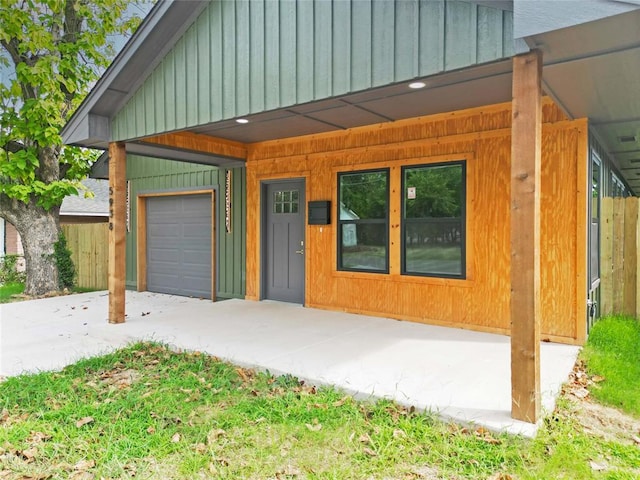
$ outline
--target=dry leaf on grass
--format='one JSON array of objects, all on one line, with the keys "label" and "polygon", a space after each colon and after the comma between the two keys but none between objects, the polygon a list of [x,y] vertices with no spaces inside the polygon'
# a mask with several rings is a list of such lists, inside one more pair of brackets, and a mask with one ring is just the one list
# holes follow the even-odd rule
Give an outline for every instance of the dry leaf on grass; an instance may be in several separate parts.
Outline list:
[{"label": "dry leaf on grass", "polygon": [[632,439],[635,444],[640,445],[640,437],[636,435],[632,435]]},{"label": "dry leaf on grass", "polygon": [[278,470],[276,473],[276,478],[278,479],[290,477],[295,477],[301,475],[302,472],[297,468],[296,467],[291,465],[288,465],[282,469]]},{"label": "dry leaf on grass", "polygon": [[515,480],[515,478],[508,474],[504,473],[496,473],[487,478],[487,480]]},{"label": "dry leaf on grass", "polygon": [[363,450],[364,453],[369,456],[374,457],[378,455],[375,451],[367,447],[366,446]]},{"label": "dry leaf on grass", "polygon": [[305,424],[306,428],[310,431],[314,431],[316,432],[321,430],[322,428],[322,424],[319,423],[317,419],[314,418],[311,424]]},{"label": "dry leaf on grass", "polygon": [[95,467],[96,463],[94,460],[79,460],[73,467],[74,470],[79,471],[85,471]]},{"label": "dry leaf on grass", "polygon": [[38,449],[35,447],[31,447],[18,452],[17,451],[18,455],[19,456],[23,458],[26,463],[29,463],[33,461],[38,453]]},{"label": "dry leaf on grass", "polygon": [[596,461],[590,461],[590,466],[593,471],[603,471],[607,469],[607,466],[603,464],[595,462]]},{"label": "dry leaf on grass", "polygon": [[49,440],[53,437],[52,436],[38,431],[32,431],[27,439],[27,442],[31,444],[36,444],[44,442]]},{"label": "dry leaf on grass", "polygon": [[86,425],[94,422],[94,418],[90,416],[86,416],[88,417],[84,417],[76,421],[76,427],[79,428],[80,428]]},{"label": "dry leaf on grass", "polygon": [[95,476],[94,474],[89,472],[83,471],[78,471],[80,472],[76,472],[72,473],[69,477],[69,480],[94,480]]},{"label": "dry leaf on grass", "polygon": [[332,404],[333,407],[338,407],[342,406],[352,399],[351,398],[350,396],[346,396],[342,398],[341,399],[334,402]]},{"label": "dry leaf on grass", "polygon": [[225,430],[221,429],[216,429],[209,431],[207,435],[207,445],[211,445],[217,442],[218,439],[226,434]]},{"label": "dry leaf on grass", "polygon": [[171,442],[173,443],[177,443],[180,442],[181,438],[181,435],[179,433],[175,433],[171,438]]}]

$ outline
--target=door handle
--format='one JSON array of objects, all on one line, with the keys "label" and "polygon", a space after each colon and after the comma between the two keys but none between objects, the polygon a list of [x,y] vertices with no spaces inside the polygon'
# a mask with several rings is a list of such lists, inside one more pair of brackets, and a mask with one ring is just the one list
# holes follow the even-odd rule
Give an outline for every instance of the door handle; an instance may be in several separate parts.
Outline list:
[{"label": "door handle", "polygon": [[302,249],[300,250],[295,251],[296,255],[297,254],[303,255],[304,254],[304,250]]}]

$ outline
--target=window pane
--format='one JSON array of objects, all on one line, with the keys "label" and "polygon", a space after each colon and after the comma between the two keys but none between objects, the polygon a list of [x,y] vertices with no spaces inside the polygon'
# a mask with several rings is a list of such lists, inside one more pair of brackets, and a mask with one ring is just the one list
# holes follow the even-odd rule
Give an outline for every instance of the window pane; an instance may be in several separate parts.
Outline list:
[{"label": "window pane", "polygon": [[293,202],[291,205],[291,213],[298,213],[298,204],[297,202]]},{"label": "window pane", "polygon": [[344,270],[356,270],[386,272],[388,268],[387,254],[389,230],[388,225],[388,186],[389,170],[376,170],[339,174],[338,178],[339,196],[338,202],[339,206],[339,263],[338,268]]},{"label": "window pane", "polygon": [[374,223],[364,224],[348,223],[341,225],[341,268],[360,270],[370,270],[383,271],[387,269],[386,261],[387,255],[387,223]]},{"label": "window pane", "polygon": [[404,248],[402,253],[403,273],[422,275],[464,276],[465,226],[465,183],[464,164],[456,162],[448,164],[425,165],[403,169],[404,200],[403,223]]},{"label": "window pane", "polygon": [[460,218],[435,223],[425,222],[407,224],[405,228],[405,273],[431,274],[462,275],[462,231]]},{"label": "window pane", "polygon": [[405,169],[405,218],[429,218],[460,217],[462,211],[463,189],[462,164],[453,164],[455,165],[427,166]]},{"label": "window pane", "polygon": [[340,197],[340,220],[369,219],[385,219],[387,216],[387,193],[388,171],[374,171],[372,172],[363,172],[344,174],[340,175],[339,195]]},{"label": "window pane", "polygon": [[282,204],[280,203],[275,203],[274,206],[274,213],[282,213]]}]

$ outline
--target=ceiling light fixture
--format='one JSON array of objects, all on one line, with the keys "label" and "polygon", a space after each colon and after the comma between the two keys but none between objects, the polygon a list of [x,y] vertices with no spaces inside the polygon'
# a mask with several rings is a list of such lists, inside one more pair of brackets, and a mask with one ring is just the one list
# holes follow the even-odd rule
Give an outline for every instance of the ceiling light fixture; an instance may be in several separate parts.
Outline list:
[{"label": "ceiling light fixture", "polygon": [[625,143],[636,142],[636,137],[632,135],[627,135],[625,136],[620,136],[618,137],[618,141],[621,143]]},{"label": "ceiling light fixture", "polygon": [[236,122],[240,124],[245,124],[249,123],[249,120],[245,118],[240,118],[236,119]]},{"label": "ceiling light fixture", "polygon": [[426,83],[419,81],[411,83],[407,86],[412,89],[420,89],[426,87]]}]

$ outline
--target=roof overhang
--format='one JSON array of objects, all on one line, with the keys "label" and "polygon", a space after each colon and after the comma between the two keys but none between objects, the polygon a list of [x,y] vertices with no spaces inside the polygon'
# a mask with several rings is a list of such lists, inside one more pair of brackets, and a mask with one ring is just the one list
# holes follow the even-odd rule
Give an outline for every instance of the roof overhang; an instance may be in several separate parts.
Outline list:
[{"label": "roof overhang", "polygon": [[592,129],[612,158],[617,169],[635,193],[640,191],[640,155],[640,83],[637,76],[640,71],[640,2],[634,5],[629,2],[612,2],[622,4],[623,13],[569,27],[538,34],[524,38],[530,47],[542,50],[544,59],[543,76],[544,89],[560,105],[570,118],[589,118]]},{"label": "roof overhang", "polygon": [[109,139],[110,120],[121,108],[155,67],[161,62],[164,57],[195,19],[206,7],[209,2],[205,0],[163,0],[156,3],[137,30],[93,88],[91,94],[87,96],[61,132],[63,143],[105,149]]}]

